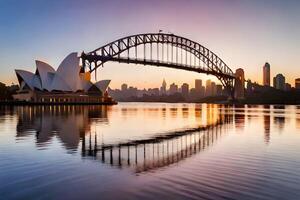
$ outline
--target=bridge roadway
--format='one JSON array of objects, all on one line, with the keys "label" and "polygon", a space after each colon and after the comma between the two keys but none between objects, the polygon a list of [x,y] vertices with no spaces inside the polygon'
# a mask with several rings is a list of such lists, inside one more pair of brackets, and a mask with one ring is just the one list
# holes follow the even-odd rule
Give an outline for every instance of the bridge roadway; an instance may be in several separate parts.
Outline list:
[{"label": "bridge roadway", "polygon": [[216,71],[206,67],[197,66],[193,66],[186,64],[169,62],[165,61],[149,59],[136,58],[120,57],[101,56],[100,60],[104,61],[120,62],[118,63],[135,64],[148,65],[166,67],[175,69],[179,69],[183,70],[190,71],[207,74],[209,75],[220,76],[231,79],[236,78],[231,74],[233,73],[228,73]]}]

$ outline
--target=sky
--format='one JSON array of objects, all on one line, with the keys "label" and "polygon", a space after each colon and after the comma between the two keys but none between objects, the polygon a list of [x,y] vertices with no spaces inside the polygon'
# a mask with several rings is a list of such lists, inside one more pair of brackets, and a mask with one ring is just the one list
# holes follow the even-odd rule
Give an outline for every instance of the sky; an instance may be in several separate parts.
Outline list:
[{"label": "sky", "polygon": [[[266,61],[271,64],[271,78],[279,73],[285,74],[287,82],[294,84],[294,79],[300,77],[300,65],[298,59],[300,52],[300,1],[296,0],[180,0],[112,0],[108,1],[82,0],[28,0],[24,1],[14,0],[0,0],[0,81],[7,84],[18,83],[13,69],[23,69],[35,72],[35,59],[42,60],[57,68],[62,60],[71,52],[89,52],[110,42],[125,36],[140,33],[156,33],[160,30],[188,38],[201,44],[215,53],[234,71],[240,67],[244,69],[246,78],[262,83],[262,67]],[[98,79],[112,79],[111,88],[119,88],[122,83],[142,88],[159,87],[165,77],[168,84],[174,82],[180,85],[185,82],[194,87],[194,79],[211,79],[217,81],[214,77],[193,72],[148,66],[128,64],[108,63],[97,72]]]}]

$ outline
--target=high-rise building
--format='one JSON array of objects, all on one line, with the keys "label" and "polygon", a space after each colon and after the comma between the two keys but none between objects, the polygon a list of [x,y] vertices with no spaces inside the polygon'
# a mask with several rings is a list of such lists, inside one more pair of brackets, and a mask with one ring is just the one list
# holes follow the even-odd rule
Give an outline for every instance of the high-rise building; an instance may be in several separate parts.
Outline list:
[{"label": "high-rise building", "polygon": [[124,83],[124,84],[121,85],[121,89],[122,91],[126,91],[128,89],[128,85]]},{"label": "high-rise building", "polygon": [[215,82],[211,82],[211,94],[212,96],[216,96],[216,89],[217,91],[216,87],[216,83]]},{"label": "high-rise building", "polygon": [[281,74],[277,74],[273,79],[273,84],[274,88],[281,90],[284,90],[285,88],[285,77]]},{"label": "high-rise building", "polygon": [[216,94],[217,96],[221,96],[222,95],[222,91],[223,87],[221,84],[217,84],[216,87]]},{"label": "high-rise building", "polygon": [[235,73],[235,79],[234,90],[235,88],[234,92],[234,96],[236,99],[240,99],[244,98],[245,94],[244,89],[245,91],[244,87],[245,89],[244,81],[245,83],[244,74],[244,70],[242,68],[238,68]]},{"label": "high-rise building", "polygon": [[193,95],[192,95],[194,99],[199,99],[204,97],[205,93],[205,88],[206,87],[202,86],[202,80],[200,79],[195,79],[195,89],[194,87],[195,91],[193,93]]},{"label": "high-rise building", "polygon": [[263,85],[266,86],[270,86],[270,65],[267,61],[263,67]]},{"label": "high-rise building", "polygon": [[295,87],[296,89],[300,89],[300,78],[296,78],[298,79],[295,79]]},{"label": "high-rise building", "polygon": [[187,83],[183,83],[181,87],[181,92],[183,96],[187,98],[189,95],[189,85]]},{"label": "high-rise building", "polygon": [[169,93],[170,95],[174,94],[178,92],[178,86],[174,83],[173,82],[170,86]]},{"label": "high-rise building", "polygon": [[202,80],[200,79],[195,79],[195,90],[199,92],[200,92],[202,85]]},{"label": "high-rise building", "polygon": [[160,89],[160,93],[161,95],[165,95],[167,90],[167,85],[165,79],[163,79],[162,85]]},{"label": "high-rise building", "polygon": [[207,80],[206,83],[206,87],[205,96],[211,96],[212,94],[211,81],[212,80]]}]

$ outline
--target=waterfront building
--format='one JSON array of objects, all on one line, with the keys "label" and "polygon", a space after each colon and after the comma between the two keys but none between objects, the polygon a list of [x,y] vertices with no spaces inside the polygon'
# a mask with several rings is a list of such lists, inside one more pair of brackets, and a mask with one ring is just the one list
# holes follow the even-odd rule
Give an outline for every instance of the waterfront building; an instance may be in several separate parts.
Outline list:
[{"label": "waterfront building", "polygon": [[205,88],[202,84],[202,80],[200,79],[195,79],[195,92],[193,93],[196,93],[192,95],[196,97],[194,98],[203,98],[205,94]]},{"label": "waterfront building", "polygon": [[138,94],[138,89],[135,87],[130,86],[127,90],[126,93],[127,93],[126,96],[131,97],[136,97]]},{"label": "waterfront building", "polygon": [[290,91],[292,89],[291,84],[287,83],[285,83],[285,91]]},{"label": "waterfront building", "polygon": [[187,83],[183,83],[181,87],[181,92],[183,96],[187,98],[189,95],[189,85]]},{"label": "waterfront building", "polygon": [[121,91],[123,92],[127,91],[128,87],[128,85],[124,83],[121,85]]},{"label": "waterfront building", "polygon": [[207,80],[206,83],[205,97],[206,96],[211,96],[212,95],[211,80]]},{"label": "waterfront building", "polygon": [[216,94],[217,96],[221,96],[223,93],[223,86],[221,84],[217,84],[216,87]]},{"label": "waterfront building", "polygon": [[235,79],[234,90],[235,88],[234,93],[234,97],[237,99],[243,99],[245,96],[245,89],[244,89],[245,87],[244,82],[245,84],[244,74],[244,70],[242,68],[238,68],[235,73]]},{"label": "waterfront building", "polygon": [[270,65],[267,61],[263,67],[263,86],[270,86]]},{"label": "waterfront building", "polygon": [[202,87],[202,80],[200,79],[195,79],[195,90],[199,92],[200,92],[200,91]]},{"label": "waterfront building", "polygon": [[167,89],[167,85],[165,79],[163,79],[162,85],[160,89],[160,94],[162,95],[166,95]]},{"label": "waterfront building", "polygon": [[149,88],[148,91],[148,95],[153,96],[159,96],[159,91],[160,93],[159,88]]},{"label": "waterfront building", "polygon": [[84,72],[79,64],[80,59],[75,51],[74,53],[68,55],[62,62],[56,70],[48,64],[42,61],[36,60],[36,69],[35,73],[23,70],[15,70],[19,85],[19,89],[13,97],[15,100],[33,102],[58,103],[68,102],[75,103],[100,103],[107,100],[104,95],[111,80],[102,80],[95,83],[91,83],[91,76],[89,72]]},{"label": "waterfront building", "polygon": [[298,79],[295,79],[295,87],[296,89],[300,89],[300,78],[296,78]]},{"label": "waterfront building", "polygon": [[216,89],[217,91],[216,87],[216,83],[215,82],[211,82],[211,94],[212,96],[216,96],[216,92],[217,94]]},{"label": "waterfront building", "polygon": [[170,86],[169,93],[170,95],[174,94],[178,92],[178,86],[174,83],[173,82]]},{"label": "waterfront building", "polygon": [[285,90],[285,77],[281,74],[277,74],[273,79],[273,84],[274,88],[281,90]]}]

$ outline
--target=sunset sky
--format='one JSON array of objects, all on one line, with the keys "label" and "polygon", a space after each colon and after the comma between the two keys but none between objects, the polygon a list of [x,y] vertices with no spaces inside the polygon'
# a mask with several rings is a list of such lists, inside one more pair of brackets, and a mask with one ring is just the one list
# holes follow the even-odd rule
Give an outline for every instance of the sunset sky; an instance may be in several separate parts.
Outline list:
[{"label": "sunset sky", "polygon": [[[159,0],[145,1],[141,0],[97,1],[29,0],[25,1],[13,0],[1,0],[0,5],[0,81],[9,84],[17,82],[13,69],[35,70],[35,59],[46,61],[56,69],[65,56],[72,52],[89,52],[118,38],[133,34],[163,31],[186,37],[199,43],[216,53],[233,70],[242,67],[245,71],[246,78],[262,83],[262,67],[266,61],[270,63],[272,77],[279,73],[284,74],[289,82],[294,86],[294,79],[300,77],[300,66],[298,57],[300,56],[300,0],[212,0],[208,1],[194,0]],[[112,79],[111,88],[119,88],[123,82],[142,88],[147,87],[159,87],[164,77],[168,84],[175,82],[181,85],[185,81],[193,87],[195,78],[216,80],[208,75],[150,66],[143,66],[113,63],[109,63],[99,71],[98,77],[102,79]]]}]

